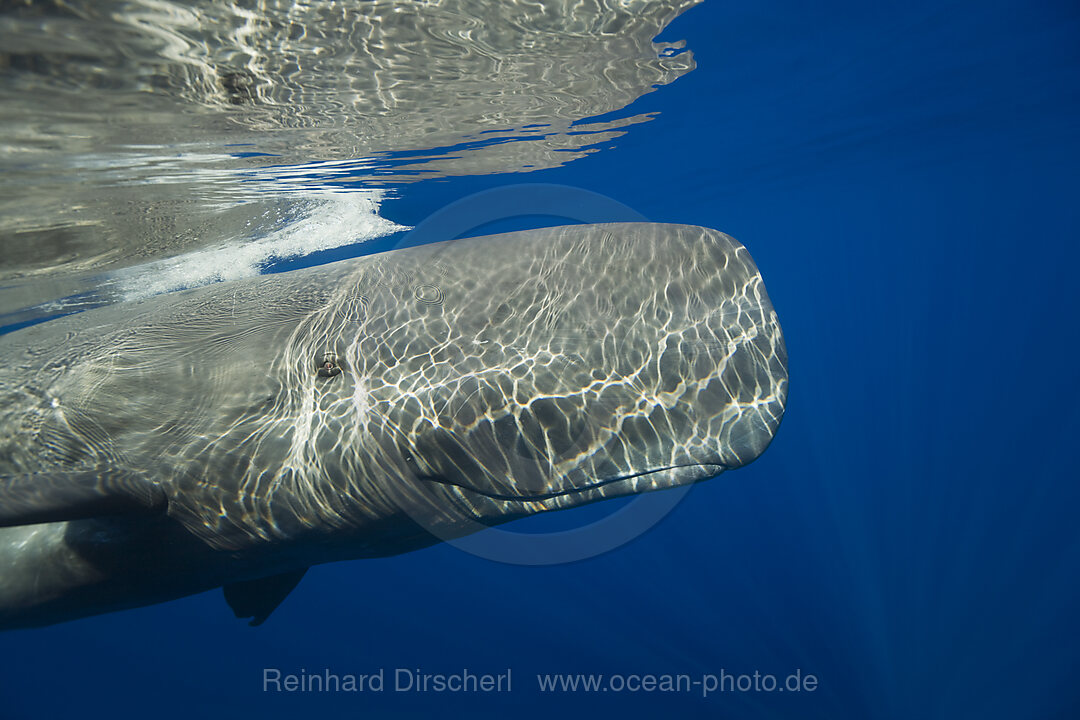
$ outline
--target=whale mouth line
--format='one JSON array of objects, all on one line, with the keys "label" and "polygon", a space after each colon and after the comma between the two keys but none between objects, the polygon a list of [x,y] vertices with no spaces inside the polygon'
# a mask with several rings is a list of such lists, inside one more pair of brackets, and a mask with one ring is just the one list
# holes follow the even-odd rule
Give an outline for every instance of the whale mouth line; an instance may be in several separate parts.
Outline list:
[{"label": "whale mouth line", "polygon": [[701,479],[715,477],[729,468],[718,462],[708,463],[683,463],[612,477],[581,487],[543,493],[523,494],[511,494],[482,490],[470,485],[453,481],[441,475],[419,475],[418,480],[459,488],[494,500],[509,501],[542,501],[559,497],[582,493],[624,481],[668,471],[686,468],[710,469],[709,474],[703,475]]}]

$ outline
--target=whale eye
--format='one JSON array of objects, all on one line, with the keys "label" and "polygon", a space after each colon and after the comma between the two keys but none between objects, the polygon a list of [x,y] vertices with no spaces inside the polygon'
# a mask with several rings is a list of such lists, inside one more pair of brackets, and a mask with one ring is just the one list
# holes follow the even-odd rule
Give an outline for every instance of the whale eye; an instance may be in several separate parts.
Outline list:
[{"label": "whale eye", "polygon": [[317,375],[321,378],[333,378],[341,373],[342,369],[336,357],[330,353],[325,353],[317,364]]}]

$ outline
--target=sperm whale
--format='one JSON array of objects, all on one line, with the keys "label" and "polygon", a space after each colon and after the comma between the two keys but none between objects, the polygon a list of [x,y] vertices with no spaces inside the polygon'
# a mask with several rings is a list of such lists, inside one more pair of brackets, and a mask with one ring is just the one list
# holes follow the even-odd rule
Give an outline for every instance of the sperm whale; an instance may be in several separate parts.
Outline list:
[{"label": "sperm whale", "polygon": [[0,628],[32,627],[169,600],[221,586],[236,615],[262,623],[313,564],[402,553],[528,515],[697,482],[750,463],[769,446],[784,413],[788,380],[784,337],[760,275],[746,248],[719,231],[684,225],[624,223],[557,227],[424,245],[292,272],[240,280],[82,312],[6,335],[0,344]]}]

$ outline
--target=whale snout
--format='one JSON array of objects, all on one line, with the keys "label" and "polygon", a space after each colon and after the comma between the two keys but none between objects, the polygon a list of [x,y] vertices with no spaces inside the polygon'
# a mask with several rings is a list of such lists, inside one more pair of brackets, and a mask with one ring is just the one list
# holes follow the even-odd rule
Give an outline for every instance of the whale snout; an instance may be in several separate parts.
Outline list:
[{"label": "whale snout", "polygon": [[469,258],[465,266],[490,269],[493,281],[482,288],[442,280],[442,305],[423,308],[425,321],[451,337],[436,347],[458,347],[460,355],[443,357],[414,343],[388,349],[393,386],[402,399],[389,405],[386,427],[393,428],[417,483],[471,497],[563,507],[592,499],[683,485],[749,464],[767,448],[782,418],[787,390],[787,358],[781,329],[759,274],[746,249],[724,233],[696,227],[620,224],[599,226],[584,244],[571,227],[535,232],[559,248],[523,264],[511,262],[494,269],[496,259],[468,241],[456,241],[454,250]]}]

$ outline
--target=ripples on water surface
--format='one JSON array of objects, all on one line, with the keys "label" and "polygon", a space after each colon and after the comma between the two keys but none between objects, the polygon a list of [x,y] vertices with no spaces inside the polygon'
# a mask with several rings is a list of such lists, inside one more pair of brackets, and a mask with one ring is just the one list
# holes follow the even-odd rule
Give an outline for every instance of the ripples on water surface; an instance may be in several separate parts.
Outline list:
[{"label": "ripples on water surface", "polygon": [[378,216],[381,199],[416,179],[477,174],[524,172],[558,166],[595,151],[650,115],[619,113],[634,100],[694,69],[693,55],[679,43],[653,42],[664,26],[697,1],[604,0],[549,2],[459,0],[292,3],[283,0],[259,3],[76,0],[72,2],[4,2],[0,22],[0,233],[5,257],[0,269],[0,326],[101,302],[254,273],[267,261],[384,236],[403,228]]}]

